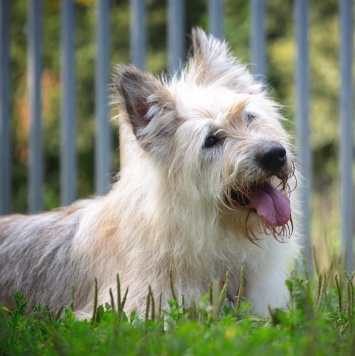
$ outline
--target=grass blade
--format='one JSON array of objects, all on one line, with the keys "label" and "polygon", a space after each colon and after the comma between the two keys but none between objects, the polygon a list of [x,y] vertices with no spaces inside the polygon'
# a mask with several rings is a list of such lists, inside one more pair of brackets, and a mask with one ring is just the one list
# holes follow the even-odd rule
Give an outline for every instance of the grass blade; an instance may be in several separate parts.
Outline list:
[{"label": "grass blade", "polygon": [[111,287],[109,290],[110,297],[111,307],[112,312],[115,312],[115,306],[114,299]]},{"label": "grass blade", "polygon": [[178,302],[175,291],[174,286],[173,276],[172,269],[172,265],[170,265],[169,271],[169,275],[170,287],[173,300],[177,303]]},{"label": "grass blade", "polygon": [[222,307],[225,301],[229,284],[230,279],[230,275],[228,271],[226,273],[226,279],[223,286],[220,296],[218,301],[217,306],[215,309],[215,320],[217,320],[218,316],[222,309]]},{"label": "grass blade", "polygon": [[93,312],[91,322],[92,324],[96,319],[97,312],[98,296],[98,290],[97,279],[95,276],[94,285],[94,299]]},{"label": "grass blade", "polygon": [[71,300],[71,309],[73,312],[74,313],[75,297],[75,289],[74,285],[72,285]]},{"label": "grass blade", "polygon": [[240,270],[239,283],[239,288],[238,293],[235,310],[234,313],[234,317],[238,317],[238,316],[240,312],[241,301],[243,297],[244,291],[244,266],[241,266]]}]

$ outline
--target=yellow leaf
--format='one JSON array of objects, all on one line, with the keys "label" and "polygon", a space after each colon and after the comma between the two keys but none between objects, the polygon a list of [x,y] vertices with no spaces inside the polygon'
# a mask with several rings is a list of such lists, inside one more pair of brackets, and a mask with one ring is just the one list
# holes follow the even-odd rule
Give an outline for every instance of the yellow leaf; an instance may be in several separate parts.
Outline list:
[{"label": "yellow leaf", "polygon": [[11,313],[13,312],[6,307],[4,305],[2,308],[3,311],[9,312],[7,313]]},{"label": "yellow leaf", "polygon": [[237,328],[232,326],[227,328],[226,327],[225,334],[225,338],[230,340],[234,338],[236,336],[237,332]]}]

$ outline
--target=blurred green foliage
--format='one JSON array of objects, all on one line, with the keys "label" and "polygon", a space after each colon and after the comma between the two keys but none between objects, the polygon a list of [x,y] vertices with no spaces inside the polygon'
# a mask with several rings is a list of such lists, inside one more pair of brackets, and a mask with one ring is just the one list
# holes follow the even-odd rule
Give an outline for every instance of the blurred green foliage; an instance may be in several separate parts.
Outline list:
[{"label": "blurred green foliage", "polygon": [[[322,194],[314,203],[314,210],[323,209],[324,228],[329,227],[332,211],[337,208],[336,197],[333,193],[337,177],[338,113],[339,64],[338,59],[339,28],[338,17],[338,0],[311,1],[310,18],[310,49],[311,121],[314,175],[314,188]],[[76,55],[75,55],[77,134],[78,173],[77,186],[79,198],[94,194],[94,177],[95,89],[94,77],[95,69],[95,2],[88,0],[76,0]],[[60,104],[60,0],[43,0],[43,49],[43,123],[45,166],[45,210],[61,205],[59,200]],[[28,151],[27,146],[29,123],[27,95],[27,1],[15,0],[11,2],[11,76],[13,164],[13,212],[23,212],[27,211],[27,173]],[[266,9],[267,51],[267,79],[270,89],[270,94],[284,104],[284,114],[289,120],[288,130],[293,128],[295,45],[293,0],[268,0]],[[147,16],[148,38],[147,69],[155,73],[167,70],[167,2],[160,0],[147,0]],[[242,0],[225,0],[225,36],[234,54],[244,62],[249,63],[249,2]],[[111,23],[111,63],[128,63],[130,55],[129,43],[130,21],[128,0],[112,0]],[[207,1],[203,0],[186,1],[186,54],[189,46],[189,34],[193,26],[200,26],[207,30]],[[119,154],[116,149],[113,153],[113,166],[116,171],[119,166]],[[114,146],[118,145],[117,126],[113,130]],[[116,112],[116,108],[112,108],[112,117]]]}]

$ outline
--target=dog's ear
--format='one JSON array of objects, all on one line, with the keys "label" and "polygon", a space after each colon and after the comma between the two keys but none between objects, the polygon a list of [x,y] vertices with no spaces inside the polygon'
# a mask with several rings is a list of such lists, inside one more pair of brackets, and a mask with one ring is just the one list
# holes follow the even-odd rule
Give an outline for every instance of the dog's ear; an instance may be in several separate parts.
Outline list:
[{"label": "dog's ear", "polygon": [[228,45],[224,42],[210,35],[207,36],[203,30],[195,27],[192,31],[192,49],[193,53],[189,61],[187,73],[185,77],[187,81],[193,82],[199,85],[218,85],[226,87],[238,93],[254,94],[262,92],[262,85],[257,82],[249,72],[246,67],[239,62],[230,52]]},{"label": "dog's ear", "polygon": [[160,116],[166,111],[173,109],[173,100],[170,93],[159,80],[155,78],[151,75],[143,72],[131,65],[129,66],[118,66],[114,80],[114,84],[116,91],[120,98],[129,119],[134,132],[137,136],[138,131],[145,128],[153,118]]}]

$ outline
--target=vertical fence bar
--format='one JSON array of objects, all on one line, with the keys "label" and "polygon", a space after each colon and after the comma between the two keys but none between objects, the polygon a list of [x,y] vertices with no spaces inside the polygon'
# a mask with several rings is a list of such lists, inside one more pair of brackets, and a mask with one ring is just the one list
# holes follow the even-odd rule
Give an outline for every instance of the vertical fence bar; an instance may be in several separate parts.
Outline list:
[{"label": "vertical fence bar", "polygon": [[145,70],[146,64],[146,44],[147,40],[145,15],[146,13],[146,7],[145,0],[130,0],[131,8],[131,24],[130,29],[131,35],[130,39],[131,57],[131,63],[142,70]]},{"label": "vertical fence bar", "polygon": [[296,136],[298,151],[298,159],[300,163],[300,169],[304,179],[300,184],[300,196],[302,203],[302,211],[303,215],[301,225],[302,233],[305,239],[304,250],[303,251],[309,273],[313,274],[312,255],[312,248],[310,232],[311,202],[311,183],[312,179],[311,166],[311,153],[309,121],[309,97],[310,93],[309,86],[309,51],[308,32],[309,26],[308,22],[309,4],[309,0],[296,0],[295,5],[295,21],[296,43],[296,57],[295,80],[296,90],[295,107]]},{"label": "vertical fence bar", "polygon": [[251,46],[251,62],[253,66],[253,73],[258,76],[259,76],[262,81],[266,74],[266,37],[264,24],[265,16],[265,0],[251,0],[251,40],[250,38]]},{"label": "vertical fence bar", "polygon": [[2,0],[0,3],[0,82],[0,214],[6,214],[10,213],[11,189],[11,162],[10,139],[11,135],[10,124],[10,78],[9,74],[10,66],[9,62],[10,52],[10,0]]},{"label": "vertical fence bar", "polygon": [[339,50],[340,64],[340,142],[339,148],[340,162],[340,207],[342,248],[342,253],[345,258],[346,268],[349,274],[353,272],[353,241],[354,225],[353,180],[352,174],[353,164],[353,77],[352,73],[353,55],[353,4],[352,0],[340,0],[339,10],[340,36],[340,46]]},{"label": "vertical fence bar", "polygon": [[74,201],[76,197],[76,161],[75,138],[76,134],[75,113],[75,80],[74,67],[75,63],[74,56],[75,26],[74,27],[75,11],[75,4],[74,0],[62,0],[61,28],[62,62],[61,74],[62,86],[61,121],[62,119],[61,136],[61,205],[67,205]]},{"label": "vertical fence bar", "polygon": [[104,194],[108,192],[110,184],[111,160],[111,149],[112,145],[111,134],[111,128],[109,118],[108,102],[110,70],[110,12],[111,0],[96,0],[96,14],[97,18],[96,25],[96,110],[96,138],[95,157],[96,161],[95,168],[95,178],[96,192],[99,194]]},{"label": "vertical fence bar", "polygon": [[42,71],[41,56],[41,12],[42,0],[30,0],[28,3],[28,86],[29,100],[30,122],[29,149],[29,213],[37,213],[43,209],[43,194],[42,190],[43,184],[43,168],[42,145],[41,102],[41,75]]},{"label": "vertical fence bar", "polygon": [[208,0],[208,13],[209,33],[218,38],[223,39],[224,35],[223,22],[224,9],[223,8],[223,0]]},{"label": "vertical fence bar", "polygon": [[169,72],[172,74],[179,69],[184,52],[184,38],[185,32],[184,28],[185,22],[184,18],[185,4],[185,0],[169,0],[168,3],[168,54]]}]

